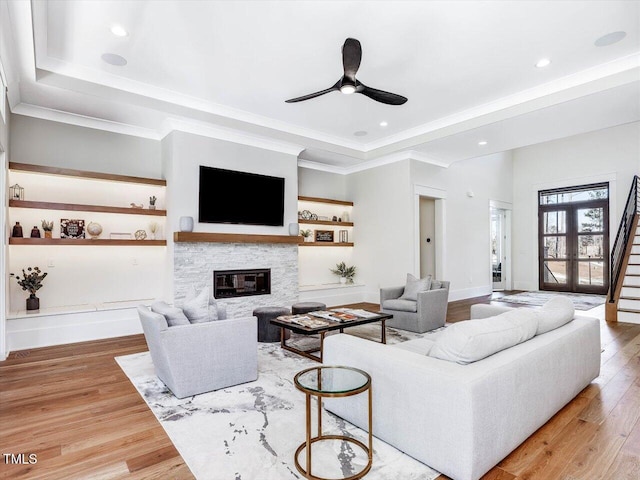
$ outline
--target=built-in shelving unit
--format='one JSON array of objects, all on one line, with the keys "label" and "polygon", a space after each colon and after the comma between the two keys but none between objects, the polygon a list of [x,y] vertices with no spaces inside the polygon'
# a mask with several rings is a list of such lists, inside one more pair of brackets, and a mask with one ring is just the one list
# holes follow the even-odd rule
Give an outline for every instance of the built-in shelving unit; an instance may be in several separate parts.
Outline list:
[{"label": "built-in shelving unit", "polygon": [[174,242],[199,242],[222,243],[271,243],[294,244],[301,244],[304,239],[300,236],[274,235],[242,234],[197,232],[174,232]]},{"label": "built-in shelving unit", "polygon": [[134,215],[166,216],[166,210],[156,210],[140,208],[112,207],[108,206],[90,205],[62,203],[34,201],[14,200],[9,200],[9,207],[54,210],[59,210],[108,213]]},{"label": "built-in shelving unit", "polygon": [[123,239],[84,239],[62,238],[30,238],[13,237],[9,238],[9,245],[49,246],[54,245],[81,246],[134,246],[138,247],[147,246],[162,246],[166,245],[166,240],[145,240]]},{"label": "built-in shelving unit", "polygon": [[[353,207],[354,203],[350,201],[338,200],[325,198],[304,196],[298,196],[298,202],[309,202],[321,204],[326,206],[330,209],[340,206]],[[354,223],[349,221],[315,220],[305,219],[299,218],[297,222],[301,225],[312,225],[330,227],[354,227]],[[331,242],[326,242],[315,241],[299,243],[301,247],[353,247],[354,243],[350,241],[348,242],[341,242],[337,241]],[[335,214],[330,216],[341,217],[341,212],[336,211]],[[339,240],[336,236],[334,240]]]},{"label": "built-in shelving unit", "polygon": [[297,200],[302,201],[327,204],[349,206],[354,206],[353,202],[349,201],[321,198],[317,197],[299,196]]},{"label": "built-in shelving unit", "polygon": [[166,180],[122,175],[101,173],[54,167],[28,164],[13,162],[9,162],[9,170],[46,174],[98,180],[103,180],[161,186],[166,186]]},{"label": "built-in shelving unit", "polygon": [[351,242],[332,242],[334,243],[328,242],[306,242],[298,244],[301,247],[353,247],[355,243]]},{"label": "built-in shelving unit", "polygon": [[[147,188],[160,187],[166,187],[166,180],[77,170],[13,162],[9,162],[9,170],[21,173],[68,177],[82,182],[86,180],[97,180],[107,182],[119,182],[139,185]],[[29,200],[9,199],[9,207],[13,209],[27,209],[100,213],[123,215],[166,217],[167,211],[163,209],[157,209],[76,203],[35,200]],[[93,239],[12,237],[8,240],[10,245],[38,246],[49,245],[85,246],[166,246],[166,240],[153,240],[117,239],[103,238]],[[29,234],[28,229],[24,234]]]}]

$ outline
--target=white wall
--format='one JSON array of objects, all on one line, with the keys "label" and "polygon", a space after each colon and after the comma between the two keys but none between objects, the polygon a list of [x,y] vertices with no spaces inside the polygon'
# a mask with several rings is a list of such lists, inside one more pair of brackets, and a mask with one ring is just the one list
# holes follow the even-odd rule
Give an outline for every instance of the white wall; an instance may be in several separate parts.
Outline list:
[{"label": "white wall", "polygon": [[9,135],[10,113],[8,103],[5,98],[5,117],[0,116],[0,221],[0,227],[2,234],[2,238],[0,242],[0,297],[2,300],[0,307],[0,360],[4,360],[7,354],[6,341],[6,315],[8,308],[6,300],[9,294],[9,285],[7,282],[7,237],[8,225],[7,192],[8,184],[6,173],[9,151]]},{"label": "white wall", "polygon": [[347,188],[347,176],[328,172],[305,168],[298,168],[298,188],[300,196],[316,197],[351,201],[351,196]]},{"label": "white wall", "polygon": [[[513,171],[511,153],[505,152],[456,162],[446,169],[416,161],[411,162],[411,183],[445,191],[445,232],[444,279],[451,281],[450,300],[454,300],[488,294],[492,291],[492,281],[490,263],[490,200],[512,203],[512,177]],[[468,193],[474,194],[469,198]]]},{"label": "white wall", "polygon": [[116,174],[155,178],[161,178],[160,147],[159,141],[66,124],[19,115],[13,115],[11,132],[12,162],[51,166]]},{"label": "white wall", "polygon": [[[297,199],[298,193],[297,170],[297,157],[292,155],[182,132],[173,132],[171,136],[171,153],[164,166],[169,169],[164,171],[172,192],[168,208],[172,214],[169,222],[170,230],[177,231],[179,226],[179,216],[193,216],[195,223],[194,231],[228,233],[288,235],[288,223],[297,222]],[[285,179],[284,227],[198,223],[199,168],[201,165],[281,177]]]},{"label": "white wall", "polygon": [[513,211],[513,276],[515,289],[538,290],[537,231],[537,192],[542,189],[554,188],[605,181],[610,182],[610,226],[612,247],[633,176],[640,173],[640,122],[620,126],[517,149],[513,151],[514,168],[513,183],[514,206]]},{"label": "white wall", "polygon": [[414,272],[414,242],[413,234],[414,226],[412,189],[410,182],[410,162],[407,160],[348,175],[347,186],[354,203],[353,212],[355,247],[353,251],[353,262],[359,270],[355,281],[366,284],[366,301],[379,302],[379,287],[404,284],[407,272]]}]

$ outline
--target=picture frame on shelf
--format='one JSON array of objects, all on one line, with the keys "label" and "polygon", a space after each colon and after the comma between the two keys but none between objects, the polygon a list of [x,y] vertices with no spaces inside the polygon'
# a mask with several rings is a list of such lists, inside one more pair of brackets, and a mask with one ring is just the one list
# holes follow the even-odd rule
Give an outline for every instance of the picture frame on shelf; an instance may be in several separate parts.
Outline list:
[{"label": "picture frame on shelf", "polygon": [[333,243],[334,241],[334,231],[332,230],[315,230],[314,233],[315,241],[318,242]]},{"label": "picture frame on shelf", "polygon": [[60,238],[79,239],[85,239],[85,221],[82,219],[61,219],[60,228]]}]

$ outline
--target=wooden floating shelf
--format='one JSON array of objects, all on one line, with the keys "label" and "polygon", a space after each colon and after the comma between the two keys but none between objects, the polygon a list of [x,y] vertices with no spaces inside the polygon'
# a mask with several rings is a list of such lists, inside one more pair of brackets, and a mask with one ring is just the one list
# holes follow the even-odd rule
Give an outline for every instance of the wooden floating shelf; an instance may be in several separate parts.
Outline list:
[{"label": "wooden floating shelf", "polygon": [[330,226],[347,226],[351,227],[354,225],[353,222],[342,222],[334,221],[312,220],[305,220],[299,219],[298,222],[300,224],[321,225]]},{"label": "wooden floating shelf", "polygon": [[353,247],[355,243],[351,242],[332,242],[334,243],[328,242],[303,242],[298,246],[305,247],[316,247],[314,246],[321,247]]},{"label": "wooden floating shelf", "polygon": [[196,242],[215,243],[267,243],[290,244],[297,244],[302,242],[303,238],[300,236],[276,235],[238,234],[222,233],[194,232],[174,232],[174,242]]},{"label": "wooden floating shelf", "polygon": [[94,172],[46,166],[9,162],[9,170],[65,176],[99,180],[133,183],[162,186],[166,186],[166,180],[162,179],[156,179],[140,177]]},{"label": "wooden floating shelf", "polygon": [[44,238],[28,238],[13,237],[9,238],[9,245],[38,245],[42,246],[61,245],[86,246],[138,246],[142,247],[155,246],[166,246],[166,240],[136,240],[132,239],[128,240],[104,239],[68,239],[54,238],[50,239]]},{"label": "wooden floating shelf", "polygon": [[300,201],[304,201],[318,203],[332,204],[348,206],[354,206],[353,202],[349,201],[346,201],[330,199],[315,197],[299,196],[298,199]]},{"label": "wooden floating shelf", "polygon": [[116,207],[104,206],[60,203],[52,202],[31,201],[17,200],[9,200],[9,207],[55,210],[61,210],[110,213],[121,214],[147,215],[156,216],[166,216],[166,210],[155,210],[139,208]]}]

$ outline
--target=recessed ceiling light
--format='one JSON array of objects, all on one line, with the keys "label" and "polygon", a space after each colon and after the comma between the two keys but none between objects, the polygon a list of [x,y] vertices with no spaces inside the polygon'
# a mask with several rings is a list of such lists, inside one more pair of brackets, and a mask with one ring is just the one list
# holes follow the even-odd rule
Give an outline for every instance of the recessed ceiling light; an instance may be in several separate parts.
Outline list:
[{"label": "recessed ceiling light", "polygon": [[388,122],[384,121],[383,121],[378,124],[382,127],[384,127],[388,126]]},{"label": "recessed ceiling light", "polygon": [[128,36],[128,32],[122,26],[118,25],[113,25],[110,29],[111,33],[116,36],[120,37],[124,37]]},{"label": "recessed ceiling light", "polygon": [[111,53],[104,53],[101,57],[103,61],[111,65],[118,66],[123,66],[127,65],[127,60],[123,57],[119,55]]},{"label": "recessed ceiling light", "polygon": [[483,146],[487,145],[488,142],[486,141],[479,141],[478,144],[479,146]]},{"label": "recessed ceiling light", "polygon": [[366,131],[357,131],[352,135],[360,137],[363,136],[365,136],[369,133]]},{"label": "recessed ceiling light", "polygon": [[544,58],[542,59],[541,59],[534,65],[538,68],[543,68],[551,64],[551,60],[547,59],[548,58]]},{"label": "recessed ceiling light", "polygon": [[612,32],[601,37],[597,39],[593,44],[598,47],[602,47],[611,45],[620,41],[626,37],[626,32],[622,31],[615,31],[617,32]]}]

